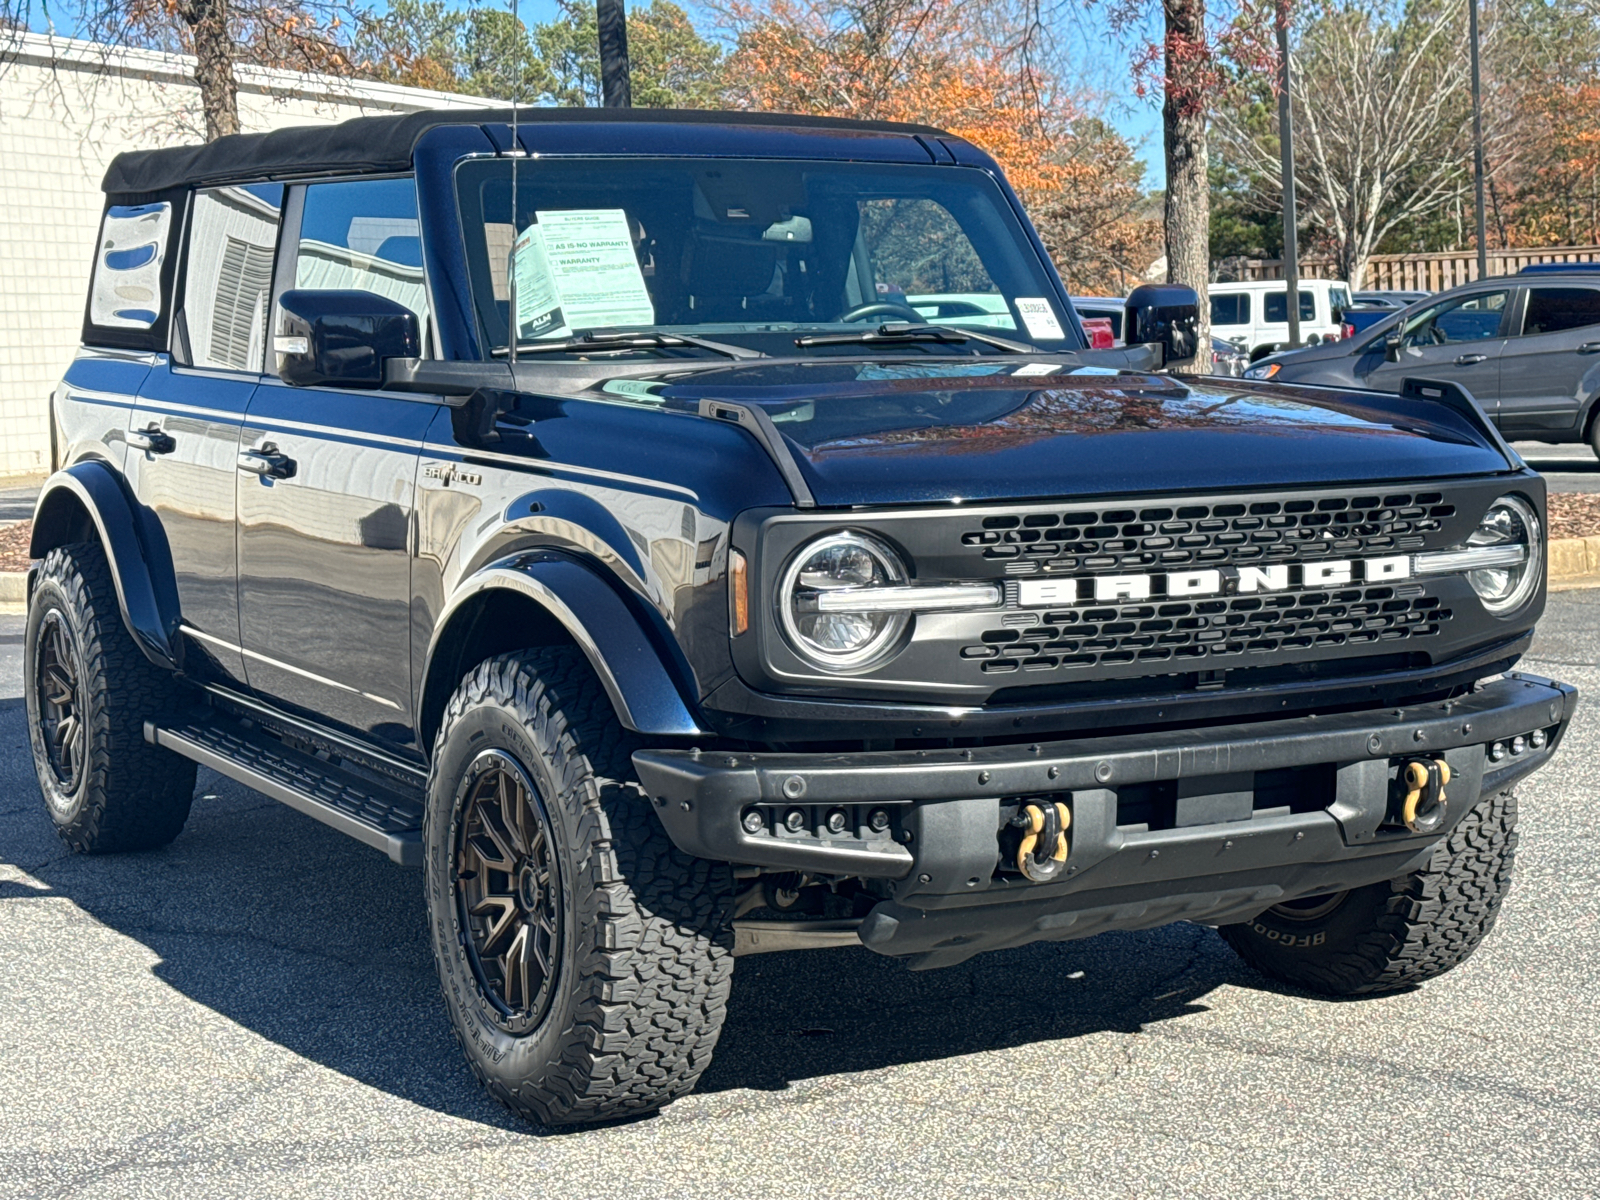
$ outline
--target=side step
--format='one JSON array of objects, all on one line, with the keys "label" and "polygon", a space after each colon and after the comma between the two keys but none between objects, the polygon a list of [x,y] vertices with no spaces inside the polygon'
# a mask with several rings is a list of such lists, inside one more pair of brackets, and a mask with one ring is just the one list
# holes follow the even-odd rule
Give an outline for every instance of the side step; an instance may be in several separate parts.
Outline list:
[{"label": "side step", "polygon": [[213,708],[144,724],[145,740],[166,747],[386,853],[397,864],[420,867],[422,859],[421,830],[424,799],[421,787],[411,790],[398,783],[291,746],[245,719],[234,718]]}]

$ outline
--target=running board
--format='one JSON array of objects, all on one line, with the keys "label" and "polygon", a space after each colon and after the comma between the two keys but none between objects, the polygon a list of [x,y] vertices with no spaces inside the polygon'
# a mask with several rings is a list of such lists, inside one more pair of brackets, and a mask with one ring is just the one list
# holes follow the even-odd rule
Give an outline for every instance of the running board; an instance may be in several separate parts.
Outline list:
[{"label": "running board", "polygon": [[286,744],[245,719],[233,718],[212,708],[161,722],[150,720],[144,723],[144,740],[171,750],[285,804],[387,854],[392,861],[405,866],[422,865],[421,826],[424,799],[420,789],[414,792]]}]

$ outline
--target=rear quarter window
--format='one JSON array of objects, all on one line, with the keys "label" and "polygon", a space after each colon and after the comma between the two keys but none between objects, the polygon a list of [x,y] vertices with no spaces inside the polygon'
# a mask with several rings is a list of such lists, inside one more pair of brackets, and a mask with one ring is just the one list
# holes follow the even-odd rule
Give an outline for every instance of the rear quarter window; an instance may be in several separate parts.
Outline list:
[{"label": "rear quarter window", "polygon": [[159,322],[164,304],[162,278],[172,225],[173,208],[169,202],[136,205],[113,205],[106,210],[97,247],[91,286],[88,316],[89,324],[107,329],[150,330]]}]

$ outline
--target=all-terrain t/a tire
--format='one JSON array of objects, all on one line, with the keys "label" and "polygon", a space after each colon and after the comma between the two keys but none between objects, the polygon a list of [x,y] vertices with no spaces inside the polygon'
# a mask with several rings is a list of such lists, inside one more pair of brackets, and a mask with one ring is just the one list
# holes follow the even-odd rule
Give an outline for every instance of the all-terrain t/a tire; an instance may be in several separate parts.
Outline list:
[{"label": "all-terrain t/a tire", "polygon": [[195,763],[144,740],[143,721],[183,704],[182,684],[143,654],[122,622],[111,572],[100,545],[81,543],[50,550],[39,569],[27,614],[24,677],[31,746],[41,789],[58,834],[75,852],[96,853],[143,850],[165,845],[179,835],[190,810],[196,781]]},{"label": "all-terrain t/a tire", "polygon": [[434,953],[453,1030],[480,1082],[510,1109],[547,1127],[586,1123],[648,1112],[690,1091],[708,1064],[722,1025],[732,974],[730,868],[684,855],[673,846],[632,775],[631,744],[587,662],[575,649],[549,648],[501,655],[476,667],[451,698],[436,740],[424,819],[425,884]]},{"label": "all-terrain t/a tire", "polygon": [[1511,883],[1516,843],[1516,799],[1509,791],[1484,796],[1436,846],[1425,869],[1335,896],[1309,898],[1272,908],[1250,922],[1221,927],[1218,932],[1250,966],[1282,982],[1331,995],[1371,994],[1402,989],[1436,977],[1465,961],[1492,929]]}]

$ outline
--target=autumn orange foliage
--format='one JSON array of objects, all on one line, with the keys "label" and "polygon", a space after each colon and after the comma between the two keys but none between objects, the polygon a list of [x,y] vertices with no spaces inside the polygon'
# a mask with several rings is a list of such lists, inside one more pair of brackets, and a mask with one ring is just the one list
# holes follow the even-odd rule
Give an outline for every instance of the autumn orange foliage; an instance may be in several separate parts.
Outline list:
[{"label": "autumn orange foliage", "polygon": [[981,8],[964,0],[877,0],[845,6],[837,0],[738,0],[723,11],[736,45],[724,74],[730,102],[742,108],[933,124],[973,143],[998,160],[1070,284],[1078,292],[1120,292],[1160,253],[1160,224],[1141,215],[1140,169],[1125,141],[1099,122],[1086,117],[1054,81],[1027,62],[1020,43],[984,22]]}]

